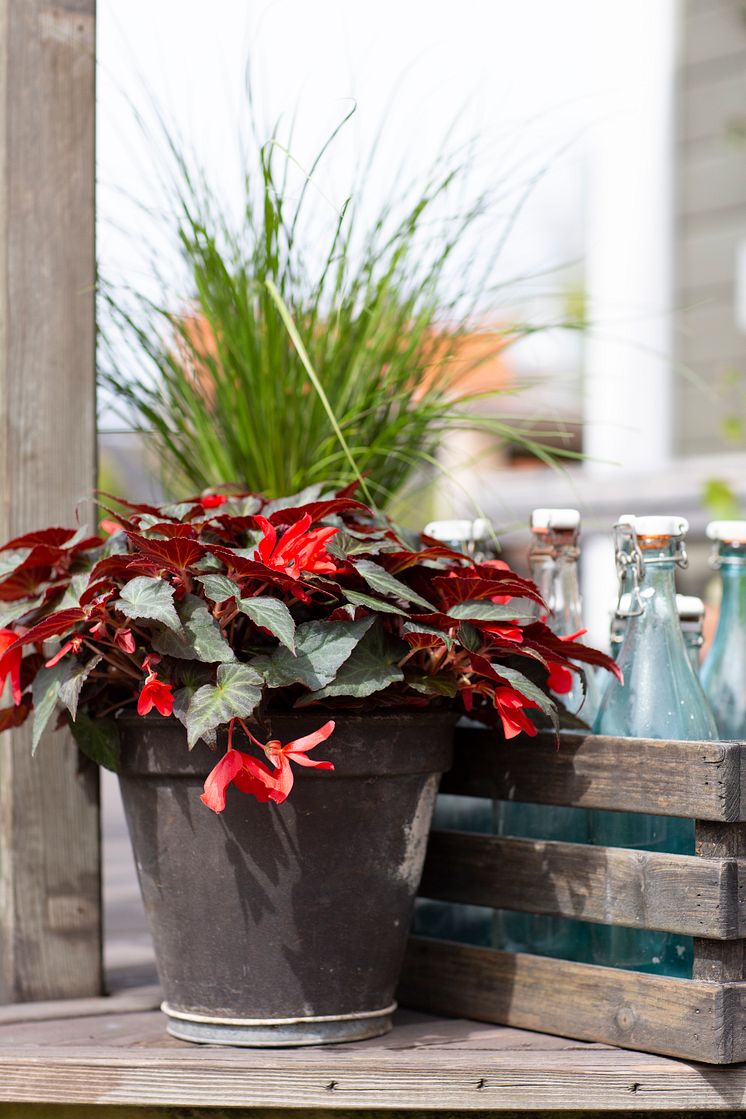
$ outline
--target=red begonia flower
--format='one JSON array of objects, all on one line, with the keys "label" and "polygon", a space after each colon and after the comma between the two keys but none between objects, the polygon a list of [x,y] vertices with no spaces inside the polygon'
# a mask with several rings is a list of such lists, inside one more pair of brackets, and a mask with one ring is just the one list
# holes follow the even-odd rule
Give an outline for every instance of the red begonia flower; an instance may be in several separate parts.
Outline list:
[{"label": "red begonia flower", "polygon": [[122,525],[111,519],[105,518],[100,521],[100,528],[109,535],[113,535],[122,530]]},{"label": "red begonia flower", "polygon": [[326,542],[339,531],[336,527],[327,527],[310,530],[311,516],[306,514],[284,533],[278,543],[276,529],[265,517],[256,516],[265,536],[257,547],[254,558],[271,568],[282,571],[297,579],[303,571],[314,573],[335,573],[336,566],[326,550]]},{"label": "red begonia flower", "polygon": [[574,674],[569,668],[554,661],[548,660],[549,668],[549,672],[547,678],[547,686],[549,690],[559,695],[563,695],[568,693],[572,690],[574,683]]},{"label": "red begonia flower", "polygon": [[504,640],[519,643],[523,642],[523,632],[520,626],[516,625],[495,623],[493,624],[482,624],[480,628],[484,631],[492,634]]},{"label": "red begonia flower", "polygon": [[204,804],[216,813],[220,813],[225,809],[227,788],[233,783],[241,791],[254,796],[259,802],[263,803],[280,798],[277,778],[261,761],[230,747],[207,777],[204,786],[204,791],[200,798]]},{"label": "red begonia flower", "polygon": [[335,729],[335,721],[329,720],[319,730],[283,745],[277,740],[270,740],[263,748],[269,760],[279,772],[278,779],[279,790],[282,794],[282,800],[286,799],[293,786],[294,778],[290,762],[303,766],[329,770],[335,769],[330,761],[316,761],[307,756],[308,751],[329,737]]},{"label": "red begonia flower", "polygon": [[279,740],[270,740],[265,746],[241,723],[248,738],[263,751],[272,763],[274,770],[270,770],[260,761],[232,748],[233,721],[229,729],[229,747],[227,752],[210,773],[205,783],[201,800],[216,813],[224,810],[226,789],[232,782],[239,790],[250,794],[263,803],[270,801],[280,804],[286,800],[294,782],[290,761],[304,766],[328,770],[334,770],[333,763],[326,761],[315,761],[307,756],[308,752],[331,735],[336,724],[331,719],[318,730],[308,735],[292,741],[283,746]]},{"label": "red begonia flower", "polygon": [[131,630],[127,629],[118,629],[115,634],[114,639],[116,645],[126,653],[131,654],[135,652],[136,644]]},{"label": "red begonia flower", "polygon": [[53,667],[70,651],[78,653],[83,644],[83,639],[81,635],[76,635],[65,643],[53,657],[45,663],[45,667]]},{"label": "red begonia flower", "polygon": [[511,688],[496,687],[494,694],[494,702],[500,716],[506,739],[511,739],[521,733],[525,733],[530,736],[534,736],[538,733],[536,726],[525,713],[525,708],[532,708],[536,709],[538,705]]},{"label": "red begonia flower", "polygon": [[150,672],[146,680],[139,697],[137,708],[138,715],[147,715],[154,707],[161,715],[168,716],[172,715],[174,699],[171,685],[159,680],[154,672]]},{"label": "red begonia flower", "polygon": [[218,494],[210,494],[201,498],[200,502],[204,509],[211,509],[218,508],[227,503],[228,499],[226,496]]},{"label": "red begonia flower", "polygon": [[16,706],[20,705],[22,693],[20,678],[21,664],[23,652],[21,645],[11,651],[7,652],[18,640],[18,635],[9,629],[0,629],[0,691],[4,688],[6,680],[9,676],[11,683],[11,688],[13,701]]}]

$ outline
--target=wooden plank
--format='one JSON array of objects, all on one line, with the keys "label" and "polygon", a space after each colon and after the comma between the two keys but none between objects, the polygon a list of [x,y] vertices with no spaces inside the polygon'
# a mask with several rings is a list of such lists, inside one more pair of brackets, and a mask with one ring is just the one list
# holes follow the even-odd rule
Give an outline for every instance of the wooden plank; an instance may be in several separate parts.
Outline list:
[{"label": "wooden plank", "polygon": [[77,1105],[203,1108],[288,1108],[314,1116],[314,1109],[353,1112],[466,1112],[487,1114],[519,1112],[648,1113],[741,1110],[746,1093],[746,1068],[706,1068],[658,1057],[605,1049],[534,1049],[529,1033],[523,1046],[452,1050],[440,1041],[440,1021],[425,1019],[418,1037],[399,1038],[398,1031],[370,1043],[282,1051],[245,1051],[184,1045],[171,1050],[143,1049],[133,1045],[129,1051],[109,1051],[103,1042],[71,1049],[28,1045],[12,1050],[0,1050],[0,1101]]},{"label": "wooden plank", "polygon": [[746,804],[741,797],[741,758],[744,747],[737,743],[690,743],[561,733],[559,746],[551,733],[507,745],[488,730],[457,728],[454,768],[442,779],[441,792],[545,804],[563,804],[719,821],[736,821],[745,817]]},{"label": "wooden plank", "polygon": [[683,144],[691,144],[722,140],[730,136],[733,130],[742,128],[746,114],[746,72],[742,67],[733,73],[717,74],[708,82],[690,85],[683,79],[679,106],[678,137]]},{"label": "wooden plank", "polygon": [[703,858],[549,841],[484,836],[455,832],[431,833],[419,895],[434,899],[496,908],[567,916],[598,923],[662,930],[695,936],[731,940],[743,935],[745,913],[738,889],[739,864],[735,858]]},{"label": "wooden plank", "polygon": [[433,1013],[445,1013],[632,1048],[718,1064],[745,1059],[746,1051],[742,1029],[730,1030],[737,1004],[730,999],[730,991],[719,984],[662,977],[523,954],[515,954],[421,938],[410,938],[399,995],[403,1004]]},{"label": "wooden plank", "polygon": [[723,139],[720,144],[713,145],[711,150],[679,152],[678,203],[679,213],[688,216],[715,213],[722,210],[743,208],[746,203],[746,147],[742,141],[737,143]]},{"label": "wooden plank", "polygon": [[737,246],[746,231],[746,205],[736,210],[731,210],[708,217],[690,217],[682,222],[678,242],[676,280],[678,303],[690,303],[716,292],[722,292],[732,287],[735,275],[735,256]]},{"label": "wooden plank", "polygon": [[[678,356],[690,367],[709,362],[709,376],[707,380],[711,384],[713,370],[722,363],[732,366],[743,366],[746,356],[746,338],[736,325],[735,312],[732,300],[708,301],[684,308],[677,313],[675,342]],[[719,404],[737,413],[740,400],[738,393],[740,386]],[[694,390],[698,397],[701,412],[703,399],[702,386],[695,386]],[[715,384],[714,388],[721,394],[723,386]],[[746,167],[746,147],[744,153],[744,162]]]},{"label": "wooden plank", "polygon": [[[746,895],[746,824],[718,824],[698,822],[696,826],[696,852],[702,859],[721,858],[732,858],[736,861],[737,874],[731,888],[741,914],[740,937],[746,936],[746,925],[743,906]],[[693,975],[698,979],[726,982],[736,982],[746,980],[746,940],[740,939],[730,943],[715,942],[710,940],[695,939]]]},{"label": "wooden plank", "polygon": [[107,997],[72,999],[33,1002],[0,1007],[0,1028],[21,1023],[37,1024],[46,1021],[64,1021],[66,1025],[74,1018],[129,1014],[159,1008],[162,997],[158,985],[126,989]]},{"label": "wooden plank", "polygon": [[[40,526],[72,522],[77,502],[90,496],[95,485],[94,152],[94,0],[0,0],[0,435],[0,540]],[[63,733],[45,736],[34,761],[30,755],[30,728],[4,735],[0,755],[0,1001],[94,995],[101,989],[101,938],[98,825],[98,776],[93,766],[81,765],[71,739]]]},{"label": "wooden plank", "polygon": [[683,26],[681,56],[682,65],[687,68],[689,80],[693,82],[706,81],[725,72],[737,71],[746,61],[746,26],[744,22],[740,0],[721,0],[715,5],[697,5],[687,13]]}]

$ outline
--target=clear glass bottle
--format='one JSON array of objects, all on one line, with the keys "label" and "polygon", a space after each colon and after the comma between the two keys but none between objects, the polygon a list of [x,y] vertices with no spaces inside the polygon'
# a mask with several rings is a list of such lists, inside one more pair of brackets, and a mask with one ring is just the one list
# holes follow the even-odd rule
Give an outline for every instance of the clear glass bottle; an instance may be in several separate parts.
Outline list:
[{"label": "clear glass bottle", "polygon": [[[577,564],[579,553],[580,516],[576,509],[536,509],[531,516],[532,540],[529,555],[531,574],[548,606],[548,622],[557,634],[566,637],[583,629]],[[590,930],[586,923],[568,918],[500,911],[496,916],[496,945],[508,951],[518,951],[576,960],[588,960],[590,952]],[[589,841],[589,816],[586,810],[558,806],[536,805],[506,801],[495,803],[497,834],[519,837],[583,843]],[[588,671],[585,694],[579,678],[570,693],[558,697],[570,711],[591,724],[598,706],[599,692],[596,676]]]},{"label": "clear glass bottle", "polygon": [[700,661],[703,642],[704,603],[699,597],[676,594],[676,601],[677,611],[687,652],[694,671],[699,677],[701,665]]},{"label": "clear glass bottle", "polygon": [[[614,532],[617,555],[617,574],[619,582],[619,591],[617,605],[611,619],[610,628],[610,652],[616,661],[626,633],[630,599],[633,586],[632,565],[627,558],[630,552],[632,538],[624,526],[633,525],[636,518],[630,514],[621,514],[614,527]],[[605,671],[602,698],[613,677]]]},{"label": "clear glass bottle", "polygon": [[[632,525],[616,525],[617,561],[621,568],[631,568],[626,634],[618,658],[625,682],[612,681],[605,694],[594,728],[597,733],[618,736],[712,741],[717,735],[712,714],[688,655],[675,604],[675,567],[687,565],[684,539],[688,524],[682,517],[637,517]],[[593,926],[593,960],[604,965],[685,977],[692,973],[692,938],[667,933],[622,927]],[[687,854],[694,854],[694,822],[676,818],[607,811],[591,813],[591,833],[594,844]]]},{"label": "clear glass bottle", "polygon": [[[421,898],[416,901],[412,929],[416,935],[429,936],[482,946],[491,946],[493,939],[494,912],[486,907],[461,905]],[[490,834],[494,833],[494,818],[493,801],[489,799],[440,794],[437,799],[432,825],[433,829]],[[450,520],[430,522],[425,528],[424,534],[470,556],[479,562],[496,558],[495,535],[489,520],[480,518],[476,520]]]},{"label": "clear glass bottle", "polygon": [[702,684],[711,704],[720,736],[725,739],[746,740],[746,521],[718,521],[707,526],[707,535],[715,544],[713,564],[720,572],[722,583],[722,595],[719,619],[715,637],[701,670]]}]

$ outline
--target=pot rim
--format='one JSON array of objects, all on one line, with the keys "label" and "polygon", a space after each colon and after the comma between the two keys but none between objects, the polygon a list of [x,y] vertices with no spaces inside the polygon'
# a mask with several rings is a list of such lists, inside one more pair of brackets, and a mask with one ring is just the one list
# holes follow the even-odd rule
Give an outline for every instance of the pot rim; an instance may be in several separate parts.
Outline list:
[{"label": "pot rim", "polygon": [[[369,711],[356,711],[309,708],[300,709],[290,708],[279,708],[265,712],[266,718],[270,723],[273,718],[284,719],[304,719],[311,718],[315,715],[328,720],[351,722],[367,722],[373,719],[420,722],[430,721],[439,723],[451,722],[455,725],[461,717],[461,713],[449,707],[434,707],[422,708],[402,707],[373,709]],[[184,726],[175,716],[162,716],[156,713],[141,716],[127,712],[114,715],[116,723],[124,725],[140,725],[144,724],[161,725],[172,723]],[[224,728],[220,728],[217,733],[225,733]],[[251,716],[246,720],[251,726]]]}]

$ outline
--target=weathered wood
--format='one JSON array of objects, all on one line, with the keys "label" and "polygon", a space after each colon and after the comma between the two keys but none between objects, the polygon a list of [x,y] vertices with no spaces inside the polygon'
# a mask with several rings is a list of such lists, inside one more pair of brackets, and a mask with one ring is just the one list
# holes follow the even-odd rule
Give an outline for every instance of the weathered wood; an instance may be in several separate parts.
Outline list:
[{"label": "weathered wood", "polygon": [[561,733],[558,746],[553,736],[546,734],[525,742],[504,744],[489,730],[458,728],[455,767],[443,778],[442,792],[547,804],[563,804],[719,821],[736,821],[746,817],[746,800],[741,794],[743,745],[736,743],[692,743]]},{"label": "weathered wood", "polygon": [[698,3],[687,15],[686,33],[683,38],[681,57],[682,65],[696,70],[696,83],[726,74],[740,71],[746,59],[746,32],[740,0],[721,0],[715,5]]},{"label": "weathered wood", "polygon": [[[0,0],[0,446],[0,540],[37,527],[72,522],[77,502],[90,497],[95,486],[94,175],[94,0]],[[101,943],[97,774],[91,766],[80,767],[77,751],[67,734],[46,735],[32,761],[28,726],[4,736],[0,748],[0,1001],[94,995],[101,990]]]},{"label": "weathered wood", "polygon": [[5,1114],[21,1117],[26,1102],[68,1106],[67,1119],[85,1115],[86,1105],[97,1105],[105,1116],[109,1107],[218,1108],[253,1108],[256,1119],[266,1116],[262,1109],[287,1108],[320,1119],[327,1113],[358,1113],[358,1119],[403,1118],[405,1113],[469,1112],[476,1115],[553,1112],[613,1115],[618,1112],[641,1114],[740,1109],[746,1094],[746,1068],[714,1069],[609,1048],[553,1039],[534,1033],[400,1012],[393,1032],[385,1037],[351,1045],[289,1050],[281,1052],[192,1046],[166,1038],[162,1014],[125,1014],[73,1021],[71,1038],[63,1018],[57,1024],[57,1040],[48,1021],[34,1037],[30,1026],[0,1028],[0,1101],[10,1101]]},{"label": "weathered wood", "polygon": [[[0,1119],[286,1119],[295,1113],[286,1109],[230,1107],[226,1108],[201,1107],[185,1110],[180,1107],[113,1107],[92,1105],[24,1104],[21,1116],[16,1104],[0,1104]],[[630,1110],[586,1110],[526,1110],[524,1105],[520,1111],[469,1110],[470,1119],[495,1119],[496,1114],[502,1119],[524,1119],[528,1115],[535,1119],[627,1119]],[[425,1119],[434,1112],[432,1108],[427,1112],[408,1110],[372,1109],[342,1109],[317,1108],[302,1108],[303,1119],[366,1119]],[[713,1111],[675,1111],[675,1119],[712,1119]],[[661,1114],[661,1109],[653,1111],[634,1111],[638,1119],[653,1119]],[[436,1113],[456,1119],[462,1113],[449,1111]]]},{"label": "weathered wood", "polygon": [[[696,847],[698,856],[705,860],[713,858],[733,858],[738,871],[730,889],[741,914],[740,933],[742,938],[746,936],[746,922],[744,918],[744,905],[746,901],[746,824],[720,824],[697,822],[696,827]],[[727,943],[704,939],[695,939],[693,975],[698,979],[726,982],[746,980],[746,940],[740,939]]]},{"label": "weathered wood", "polygon": [[740,993],[718,983],[669,978],[583,964],[411,937],[399,997],[403,1004],[433,1013],[445,1013],[553,1033],[717,1064],[746,1060],[746,1040],[735,1019],[739,1012]]},{"label": "weathered wood", "polygon": [[110,996],[59,1000],[45,1002],[41,1001],[0,1007],[0,1027],[32,1022],[37,1030],[39,1022],[64,1020],[67,1029],[71,1020],[90,1016],[131,1014],[137,1012],[158,1009],[162,1000],[161,989],[157,986],[126,988]]},{"label": "weathered wood", "polygon": [[733,939],[744,934],[744,910],[738,889],[739,862],[734,858],[703,858],[547,841],[482,836],[455,832],[431,833],[419,895],[440,900],[536,913],[556,914],[598,923],[664,930],[693,936]]}]

